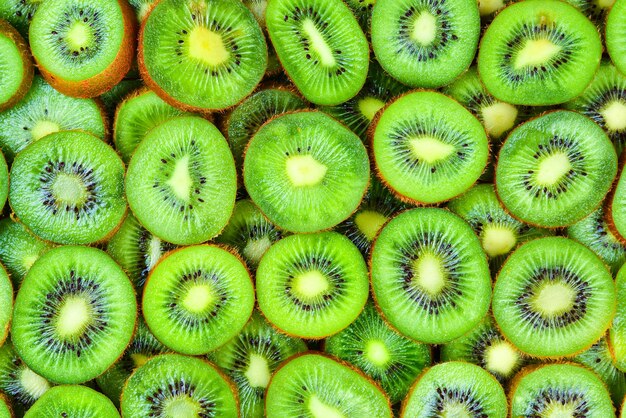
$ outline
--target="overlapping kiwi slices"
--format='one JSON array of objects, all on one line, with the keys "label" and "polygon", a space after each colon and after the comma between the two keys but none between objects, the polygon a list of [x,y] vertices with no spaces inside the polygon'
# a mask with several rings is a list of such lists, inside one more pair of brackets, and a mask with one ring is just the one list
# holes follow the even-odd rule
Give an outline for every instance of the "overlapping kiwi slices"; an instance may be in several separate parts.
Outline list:
[{"label": "overlapping kiwi slices", "polygon": [[309,353],[296,356],[282,365],[275,373],[272,378],[266,394],[266,418],[274,418],[304,416],[323,417],[340,417],[344,416],[389,418],[393,417],[388,400],[376,384],[350,367],[318,353]]},{"label": "overlapping kiwi slices", "polygon": [[197,111],[207,111],[226,108],[236,104],[249,95],[264,75],[267,64],[267,48],[264,36],[255,18],[242,2],[234,2],[227,0],[165,0],[157,3],[143,22],[139,42],[139,67],[146,84],[168,102],[179,107]]},{"label": "overlapping kiwi slices", "polygon": [[486,88],[493,96],[507,103],[527,105],[549,105],[563,103],[581,94],[591,81],[599,65],[602,52],[602,44],[596,26],[574,7],[560,0],[527,0],[512,4],[500,12],[486,30],[481,42],[478,57],[478,70]]},{"label": "overlapping kiwi slices", "polygon": [[626,267],[622,267],[617,274],[615,278],[615,283],[617,295],[617,308],[609,333],[608,342],[613,360],[616,367],[626,373]]},{"label": "overlapping kiwi slices", "polygon": [[23,418],[58,417],[78,417],[118,418],[121,416],[112,402],[107,397],[91,388],[85,386],[75,385],[63,385],[52,388],[43,395],[25,414]]},{"label": "overlapping kiwi slices", "polygon": [[448,200],[470,188],[477,180],[486,166],[489,154],[489,145],[485,131],[479,120],[454,100],[437,92],[425,91],[417,91],[402,96],[394,101],[380,113],[372,128],[372,152],[379,178],[402,199],[416,203],[434,203]]},{"label": "overlapping kiwi slices", "polygon": [[6,20],[16,29],[17,29],[24,39],[28,40],[29,25],[34,13],[41,2],[41,0],[5,0],[0,3],[0,18]]},{"label": "overlapping kiwi slices", "polygon": [[4,20],[0,20],[0,111],[10,108],[24,96],[30,87],[33,77],[33,65],[28,46],[17,30]]},{"label": "overlapping kiwi slices", "polygon": [[623,41],[626,34],[626,1],[622,0],[616,0],[607,16],[606,25],[605,39],[607,51],[610,56],[612,61],[622,74],[626,74],[626,47]]},{"label": "overlapping kiwi slices", "polygon": [[0,221],[0,260],[4,265],[9,273],[15,287],[17,289],[23,278],[35,261],[43,254],[51,248],[51,245],[38,238],[29,231],[23,224],[14,221],[10,218],[5,218]]},{"label": "overlapping kiwi slices", "polygon": [[420,208],[406,211],[395,217],[383,228],[375,241],[370,258],[372,291],[376,302],[386,320],[403,334],[418,341],[429,343],[445,343],[461,336],[476,326],[488,311],[491,294],[491,283],[487,261],[477,237],[467,223],[457,216],[443,209],[431,208]]},{"label": "overlapping kiwi slices", "polygon": [[9,173],[7,163],[1,151],[0,153],[0,211],[3,209],[8,197],[9,187]]},{"label": "overlapping kiwi slices", "polygon": [[3,308],[0,311],[0,347],[7,337],[13,309],[13,285],[4,267],[0,263],[0,304]]},{"label": "overlapping kiwi slices", "polygon": [[194,244],[206,241],[217,235],[226,225],[234,207],[236,191],[236,173],[232,155],[225,139],[213,124],[197,116],[181,116],[169,120],[151,130],[137,148],[129,164],[126,177],[126,192],[130,208],[141,224],[154,235],[166,241],[176,244]]},{"label": "overlapping kiwi slices", "polygon": [[238,400],[232,383],[213,365],[198,358],[189,357],[176,354],[163,354],[153,358],[137,369],[126,382],[121,399],[121,411],[123,416],[129,418],[158,417],[169,418],[192,417],[214,417],[235,418],[239,417]]},{"label": "overlapping kiwi slices", "polygon": [[495,174],[496,191],[504,206],[511,215],[529,224],[552,228],[569,225],[587,216],[599,206],[609,190],[617,171],[617,155],[605,132],[591,120],[575,112],[557,110],[538,117],[516,128],[509,136],[500,151]]},{"label": "overlapping kiwi slices", "polygon": [[524,244],[510,256],[501,269],[494,287],[493,312],[496,321],[504,336],[522,351],[536,357],[561,357],[576,354],[586,349],[602,337],[608,328],[615,312],[616,293],[612,277],[606,266],[592,251],[570,239],[559,237],[549,237],[538,239]]},{"label": "overlapping kiwi slices", "polygon": [[612,399],[615,405],[620,405],[623,400],[626,393],[626,374],[616,367],[609,348],[606,337],[603,337],[586,351],[580,354],[572,360],[583,365],[595,372],[602,380],[608,388]]}]

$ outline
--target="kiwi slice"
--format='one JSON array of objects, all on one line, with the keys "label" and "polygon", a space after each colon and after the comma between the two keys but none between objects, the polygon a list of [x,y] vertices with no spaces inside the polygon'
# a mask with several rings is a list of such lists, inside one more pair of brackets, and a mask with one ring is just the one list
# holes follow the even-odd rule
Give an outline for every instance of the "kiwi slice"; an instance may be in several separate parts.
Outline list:
[{"label": "kiwi slice", "polygon": [[32,81],[34,72],[32,59],[30,55],[28,46],[17,30],[4,20],[0,19],[0,111],[3,111],[19,102],[29,89]]},{"label": "kiwi slice", "polygon": [[509,394],[512,417],[544,417],[555,416],[597,418],[615,417],[614,409],[608,392],[604,384],[595,373],[580,366],[572,364],[550,364],[541,366],[531,366],[523,370],[516,376]]},{"label": "kiwi slice", "polygon": [[9,202],[17,217],[30,229],[41,238],[51,241],[66,244],[87,244],[107,239],[121,223],[127,211],[123,185],[124,165],[113,149],[93,135],[78,131],[64,131],[49,135],[33,143],[16,156],[11,169],[11,185],[9,195]]},{"label": "kiwi slice", "polygon": [[600,63],[602,52],[602,44],[596,26],[574,7],[562,1],[556,0],[527,0],[512,4],[500,12],[489,26],[483,36],[477,62],[481,79],[489,92],[498,99],[507,103],[525,105],[552,105],[566,102],[581,94],[591,81]]},{"label": "kiwi slice", "polygon": [[13,288],[12,283],[3,265],[0,263],[0,305],[2,308],[0,311],[0,347],[4,342],[8,335],[13,308]]},{"label": "kiwi slice", "polygon": [[39,257],[50,249],[51,245],[41,240],[29,231],[24,225],[9,218],[5,218],[0,221],[0,262],[4,264],[13,282],[14,288],[18,288],[23,278],[33,264]]},{"label": "kiwi slice", "polygon": [[268,49],[268,63],[266,71],[266,76],[271,76],[281,72],[282,68],[281,64],[271,43],[267,41],[269,35],[267,33],[267,28],[265,20],[265,12],[267,5],[267,0],[241,0],[244,4],[253,14],[259,25],[263,31],[266,41]]},{"label": "kiwi slice", "polygon": [[194,244],[206,241],[217,235],[226,225],[234,207],[236,190],[236,175],[233,157],[223,136],[213,124],[197,116],[182,116],[168,120],[151,130],[137,148],[129,164],[126,177],[126,190],[129,206],[140,223],[155,236],[175,244]]},{"label": "kiwi slice", "polygon": [[489,156],[489,145],[485,131],[479,120],[453,99],[433,91],[415,91],[402,96],[394,101],[380,113],[372,128],[372,152],[378,174],[382,181],[402,199],[414,203],[436,203],[450,199],[470,188],[478,179],[485,167]]},{"label": "kiwi slice", "polygon": [[127,381],[124,387],[121,400],[121,411],[123,416],[128,418],[153,417],[169,418],[192,417],[210,417],[237,418],[239,414],[238,400],[232,383],[212,364],[197,358],[189,357],[176,354],[162,354],[151,359],[135,371]]},{"label": "kiwi slice", "polygon": [[604,32],[604,25],[606,20],[606,16],[615,2],[615,0],[564,0],[568,3],[572,5],[582,12],[586,16],[597,26],[601,33]]},{"label": "kiwi slice", "polygon": [[29,25],[34,13],[37,9],[42,0],[3,0],[0,4],[0,19],[4,19],[16,29],[17,29],[24,39],[28,40]]},{"label": "kiwi slice", "polygon": [[606,49],[612,61],[616,67],[621,73],[626,75],[626,47],[623,41],[626,36],[626,0],[616,0],[607,16],[605,37]]},{"label": "kiwi slice", "polygon": [[366,264],[358,249],[343,235],[333,232],[293,235],[284,238],[270,247],[260,261],[256,275],[257,296],[260,309],[268,320],[280,330],[290,335],[311,339],[319,339],[336,333],[350,325],[358,316],[366,303],[369,289]]},{"label": "kiwi slice", "polygon": [[402,334],[421,342],[436,344],[447,342],[459,337],[475,327],[487,313],[491,297],[491,283],[487,261],[479,240],[467,223],[447,210],[435,208],[419,208],[406,211],[393,218],[380,232],[373,246],[370,260],[372,292],[378,307],[387,321]]},{"label": "kiwi slice", "polygon": [[241,255],[250,269],[256,270],[261,258],[272,244],[282,238],[283,232],[278,229],[270,222],[266,219],[258,208],[251,200],[245,199],[237,202],[232,216],[224,230],[214,241],[234,247]]},{"label": "kiwi slice", "polygon": [[476,327],[461,337],[441,346],[441,361],[464,361],[478,365],[492,374],[500,383],[504,384],[516,374],[528,361],[528,357],[504,338],[498,329],[491,315],[487,315]]},{"label": "kiwi slice", "polygon": [[154,92],[144,88],[136,91],[125,98],[118,106],[113,127],[113,139],[115,146],[122,158],[126,163],[130,160],[137,146],[151,129],[157,126],[163,122],[176,116],[181,116],[186,113],[171,106],[165,102]]},{"label": "kiwi slice", "polygon": [[238,389],[240,401],[240,412],[242,417],[251,418],[264,418],[265,392],[272,375],[282,362],[293,355],[307,350],[305,343],[300,339],[287,336],[276,331],[256,310],[248,323],[238,335],[214,352],[209,353],[209,359],[222,369],[231,377]]},{"label": "kiwi slice", "polygon": [[468,222],[481,241],[482,246],[489,259],[492,274],[495,275],[508,255],[520,244],[529,240],[551,234],[548,230],[531,227],[511,217],[504,209],[498,199],[492,184],[479,184],[460,196],[450,201],[447,208]]},{"label": "kiwi slice", "polygon": [[113,121],[117,107],[122,101],[124,99],[134,91],[139,90],[143,85],[142,80],[130,79],[124,79],[114,86],[109,90],[101,95],[99,98],[105,110],[108,117]]},{"label": "kiwi slice", "polygon": [[290,0],[269,1],[266,10],[266,23],[269,35],[273,45],[286,73],[306,99],[315,104],[333,106],[344,102],[355,96],[364,85],[368,71],[369,45],[365,36],[353,14],[345,3],[339,0],[304,0],[300,2],[294,2]]},{"label": "kiwi slice", "polygon": [[319,111],[302,111],[278,116],[261,127],[249,143],[245,154],[243,178],[246,189],[252,199],[268,219],[281,228],[294,232],[314,232],[333,227],[350,216],[357,208],[366,190],[370,172],[368,156],[363,144],[357,136],[331,117]]},{"label": "kiwi slice", "polygon": [[52,388],[41,397],[25,414],[23,418],[58,417],[86,418],[90,417],[109,418],[118,418],[121,416],[112,402],[107,397],[93,389],[84,386],[76,385],[63,385]]},{"label": "kiwi slice", "polygon": [[2,394],[0,394],[0,418],[13,418],[13,412],[10,403],[6,397]]},{"label": "kiwi slice", "polygon": [[59,93],[40,77],[35,75],[31,88],[25,97],[12,108],[0,113],[0,146],[7,160],[12,160],[17,153],[33,142],[49,134],[61,131],[79,129],[92,134],[104,140],[107,132],[107,124],[103,112],[94,99],[86,99],[72,98]]},{"label": "kiwi slice", "polygon": [[609,333],[608,341],[610,350],[615,366],[621,371],[626,372],[626,267],[622,267],[618,272],[615,278],[615,282],[617,297],[617,308]]},{"label": "kiwi slice", "polygon": [[129,0],[129,4],[132,6],[135,11],[138,22],[142,22],[147,16],[156,2],[156,0]]},{"label": "kiwi slice", "polygon": [[180,353],[197,355],[207,353],[225,343],[236,335],[244,327],[251,315],[254,305],[254,288],[249,273],[241,260],[221,247],[208,245],[186,247],[168,254],[152,271],[144,288],[142,307],[144,317],[151,331],[166,346]]},{"label": "kiwi slice", "polygon": [[490,22],[497,13],[508,5],[514,1],[512,0],[478,0],[479,13],[483,22]]},{"label": "kiwi slice", "polygon": [[391,403],[399,402],[405,397],[412,383],[417,377],[431,362],[431,350],[429,346],[414,341],[399,334],[391,328],[387,324],[378,313],[373,303],[368,303],[361,314],[349,327],[335,335],[325,339],[325,351],[357,367],[381,386],[390,399]]},{"label": "kiwi slice", "polygon": [[275,418],[305,416],[316,417],[363,417],[392,418],[392,414],[388,399],[376,384],[348,365],[340,363],[319,353],[309,353],[295,356],[280,367],[273,376],[266,393],[266,418]]},{"label": "kiwi slice", "polygon": [[169,103],[186,110],[203,111],[226,108],[235,105],[252,92],[263,76],[267,66],[267,46],[262,32],[252,13],[240,1],[220,0],[164,0],[157,3],[143,22],[139,40],[139,66],[142,77],[148,86]]},{"label": "kiwi slice", "polygon": [[137,312],[133,287],[123,270],[103,251],[91,247],[66,246],[52,249],[38,259],[24,279],[16,297],[11,334],[16,351],[31,369],[50,380],[60,383],[81,383],[99,376],[119,358],[130,342],[135,328],[135,320]]},{"label": "kiwi slice", "polygon": [[558,110],[543,115],[521,125],[511,133],[501,148],[498,159],[495,184],[500,201],[511,215],[529,224],[552,228],[571,225],[593,212],[600,204],[609,190],[617,172],[617,155],[605,132],[589,118],[574,112]]},{"label": "kiwi slice", "polygon": [[9,185],[9,173],[7,164],[5,158],[0,150],[0,213],[5,205],[8,197]]},{"label": "kiwi slice", "polygon": [[587,349],[604,335],[615,313],[616,293],[611,274],[597,255],[579,243],[563,237],[547,237],[534,240],[520,246],[507,260],[501,269],[494,287],[492,308],[495,319],[503,335],[521,351],[536,357],[560,357],[573,355]]}]

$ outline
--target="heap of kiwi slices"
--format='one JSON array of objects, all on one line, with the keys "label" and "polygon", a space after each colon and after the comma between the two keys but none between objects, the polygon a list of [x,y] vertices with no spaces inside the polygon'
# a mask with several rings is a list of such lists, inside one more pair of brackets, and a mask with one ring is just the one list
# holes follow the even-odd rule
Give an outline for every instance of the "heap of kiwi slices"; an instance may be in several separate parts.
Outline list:
[{"label": "heap of kiwi slices", "polygon": [[626,20],[625,0],[0,0],[0,418],[607,418],[626,417]]}]

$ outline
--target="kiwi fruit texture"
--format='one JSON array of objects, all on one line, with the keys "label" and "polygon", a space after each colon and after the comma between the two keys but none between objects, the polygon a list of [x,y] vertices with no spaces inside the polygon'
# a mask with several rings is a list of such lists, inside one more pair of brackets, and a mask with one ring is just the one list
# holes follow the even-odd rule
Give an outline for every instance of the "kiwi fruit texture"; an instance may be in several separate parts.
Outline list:
[{"label": "kiwi fruit texture", "polygon": [[32,82],[34,72],[32,59],[29,51],[28,46],[17,30],[5,21],[0,19],[0,110],[1,111],[11,107],[21,99],[27,92]]},{"label": "kiwi fruit texture", "polygon": [[39,257],[53,247],[48,243],[40,239],[28,230],[24,225],[9,218],[5,218],[0,221],[0,263],[2,263],[8,272],[16,290],[24,277],[30,268]]},{"label": "kiwi fruit texture", "polygon": [[622,268],[616,273],[615,281],[617,296],[617,310],[610,329],[607,340],[611,355],[615,365],[621,371],[626,372],[626,299],[623,298],[626,293],[626,268]]},{"label": "kiwi fruit texture", "polygon": [[4,395],[0,395],[0,417],[3,418],[11,418],[13,417],[13,413],[9,402]]},{"label": "kiwi fruit texture", "polygon": [[23,418],[53,417],[57,416],[66,417],[86,418],[90,417],[113,418],[119,418],[120,414],[112,402],[104,395],[88,387],[80,385],[62,385],[52,388],[39,398],[25,414]]},{"label": "kiwi fruit texture", "polygon": [[7,163],[1,151],[0,154],[0,211],[6,203],[8,197],[9,185],[9,172],[8,168]]},{"label": "kiwi fruit texture", "polygon": [[6,0],[0,3],[0,19],[4,19],[18,31],[25,40],[28,40],[29,25],[35,12],[42,1],[40,0]]},{"label": "kiwi fruit texture", "polygon": [[107,115],[112,122],[115,118],[116,107],[128,96],[133,92],[140,89],[143,85],[142,79],[124,79],[109,90],[102,94],[98,98],[105,110]]},{"label": "kiwi fruit texture", "polygon": [[606,23],[606,30],[605,34],[606,40],[606,49],[613,63],[622,74],[626,74],[626,48],[623,43],[623,39],[626,32],[626,1],[622,0],[616,0],[607,16]]},{"label": "kiwi fruit texture", "polygon": [[4,267],[0,263],[0,302],[4,309],[0,313],[0,344],[4,342],[8,335],[12,312],[13,302],[13,287],[10,279]]}]

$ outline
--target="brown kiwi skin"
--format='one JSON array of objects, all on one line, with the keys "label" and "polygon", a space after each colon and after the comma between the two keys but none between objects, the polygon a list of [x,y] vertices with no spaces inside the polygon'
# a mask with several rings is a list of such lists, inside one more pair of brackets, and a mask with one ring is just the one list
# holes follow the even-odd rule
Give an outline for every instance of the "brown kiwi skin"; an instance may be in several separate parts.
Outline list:
[{"label": "brown kiwi skin", "polygon": [[88,79],[80,81],[72,81],[63,79],[61,75],[52,73],[38,63],[38,68],[41,74],[47,82],[60,92],[71,97],[84,98],[90,98],[101,95],[109,90],[121,81],[131,68],[136,48],[136,31],[137,25],[135,13],[126,0],[116,0],[122,12],[124,34],[117,54],[115,58],[108,67],[98,74]]},{"label": "brown kiwi skin", "polygon": [[24,76],[21,84],[18,90],[10,100],[3,104],[0,104],[0,112],[4,111],[12,107],[20,101],[30,89],[34,74],[34,69],[33,60],[31,55],[29,46],[17,30],[4,20],[0,19],[0,32],[10,38],[17,46],[20,52],[23,64],[23,72]]},{"label": "brown kiwi skin", "polygon": [[626,237],[622,236],[619,232],[614,222],[612,214],[613,210],[612,202],[616,191],[617,185],[619,181],[621,176],[624,172],[624,168],[626,164],[626,149],[622,154],[619,159],[618,168],[618,172],[611,188],[607,196],[604,201],[605,203],[604,210],[605,208],[605,215],[604,219],[607,224],[609,230],[618,240],[621,244],[626,245]]},{"label": "brown kiwi skin", "polygon": [[3,402],[7,405],[9,412],[11,418],[15,417],[15,416],[11,403],[6,396],[2,393],[0,393],[0,401],[5,401]]}]

